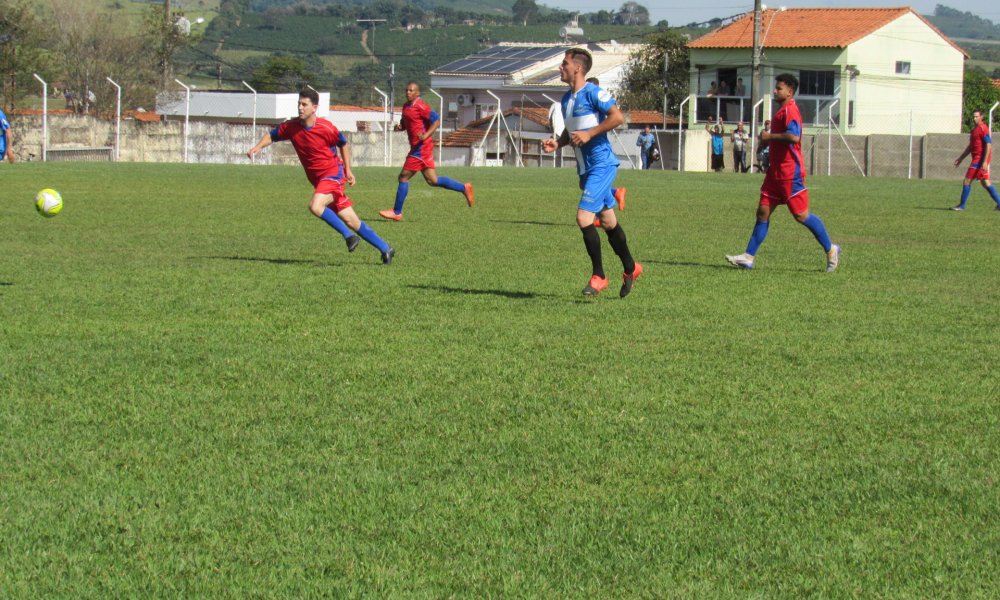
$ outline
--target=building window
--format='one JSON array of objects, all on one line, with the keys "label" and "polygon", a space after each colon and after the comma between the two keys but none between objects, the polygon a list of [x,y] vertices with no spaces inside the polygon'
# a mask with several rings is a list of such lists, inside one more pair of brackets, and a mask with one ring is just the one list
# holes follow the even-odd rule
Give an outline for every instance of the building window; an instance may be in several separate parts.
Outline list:
[{"label": "building window", "polygon": [[895,73],[909,75],[911,71],[911,63],[902,61],[896,61],[895,66]]},{"label": "building window", "polygon": [[496,104],[476,104],[476,115],[475,117],[477,120],[482,118],[489,117],[493,115],[498,112],[498,108]]},{"label": "building window", "polygon": [[835,95],[835,71],[808,71],[804,70],[800,72],[800,80],[799,89],[796,95],[804,95],[831,96]]}]

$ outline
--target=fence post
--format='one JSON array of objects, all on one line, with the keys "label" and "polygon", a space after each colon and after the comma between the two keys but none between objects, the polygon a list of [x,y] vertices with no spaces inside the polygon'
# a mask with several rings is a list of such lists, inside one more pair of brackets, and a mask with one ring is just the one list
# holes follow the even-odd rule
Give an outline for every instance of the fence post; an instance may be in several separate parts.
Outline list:
[{"label": "fence post", "polygon": [[[558,149],[553,152],[553,167],[557,167],[561,166],[562,149]],[[560,106],[560,117],[563,118],[561,114],[561,102],[558,102],[546,94],[543,93],[542,96],[551,102]],[[553,135],[557,140],[561,134],[556,134],[553,130]],[[541,157],[540,159],[540,166],[541,164]]]},{"label": "fence post", "polygon": [[909,136],[909,145],[908,168],[908,179],[912,178],[912,162],[913,140],[913,132],[914,110],[918,107],[920,103],[913,106],[910,111]]},{"label": "fence post", "polygon": [[184,146],[183,151],[183,162],[188,163],[188,135],[189,118],[190,96],[190,88],[186,85],[175,78],[175,82],[176,82],[186,89],[186,97],[185,118],[183,134],[183,142]]},{"label": "fence post", "polygon": [[828,176],[832,175],[832,131],[833,127],[832,110],[839,102],[839,98],[831,102],[828,112]]},{"label": "fence post", "polygon": [[42,157],[42,161],[45,162],[48,145],[47,114],[47,84],[38,74],[33,74],[36,79],[42,83],[43,87],[43,134]]},{"label": "fence post", "polygon": [[383,97],[383,125],[384,135],[383,166],[389,166],[388,162],[389,158],[388,154],[389,150],[389,131],[387,119],[387,111],[389,110],[388,103],[389,102],[388,95],[373,85],[373,89]]},{"label": "fence post", "polygon": [[[428,90],[438,97],[440,102],[440,108],[441,112],[439,116],[439,120],[443,121],[443,117],[446,113],[444,107],[443,97],[429,86]],[[439,124],[438,131],[438,146],[439,150],[438,155],[438,162],[441,162],[443,153],[443,149],[441,145],[443,141],[442,132],[442,128]]]},{"label": "fence post", "polygon": [[[683,107],[690,99],[690,95],[679,104],[679,116],[678,145],[678,172],[682,171],[683,155],[683,146],[682,142],[683,134],[683,125],[684,121],[683,116]],[[661,152],[661,171],[664,167],[663,162],[663,157]]]},{"label": "fence post", "polygon": [[[757,120],[756,118],[758,106],[762,105],[765,99],[761,98],[758,102],[753,105],[751,110],[752,114],[751,135],[751,165],[756,156],[756,140],[758,139],[759,133],[757,130]],[[758,172],[760,172],[762,165],[762,163],[758,165]]]},{"label": "fence post", "polygon": [[[257,103],[257,91],[244,81],[240,80],[242,84],[253,93],[253,109],[252,120],[251,143],[253,143],[256,135],[256,125]],[[251,157],[252,164],[256,163],[255,162],[255,157]]]},{"label": "fence post", "polygon": [[993,122],[993,113],[996,108],[1000,105],[1000,101],[998,101],[989,109],[989,129],[992,134],[993,128],[992,129]]},{"label": "fence post", "polygon": [[117,91],[116,125],[115,160],[120,162],[120,127],[121,105],[121,87],[109,77],[105,77],[109,82],[116,87]]}]

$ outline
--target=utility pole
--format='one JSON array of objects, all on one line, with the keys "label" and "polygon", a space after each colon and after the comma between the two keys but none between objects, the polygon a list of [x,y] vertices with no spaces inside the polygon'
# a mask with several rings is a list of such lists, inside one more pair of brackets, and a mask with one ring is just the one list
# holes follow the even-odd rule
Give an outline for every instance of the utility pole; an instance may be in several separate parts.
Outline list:
[{"label": "utility pole", "polygon": [[[163,38],[163,54],[162,61],[163,74],[162,88],[166,89],[169,83],[169,73],[168,64],[169,60],[168,56],[168,41],[166,37]],[[164,36],[169,35],[171,22],[171,13],[170,0],[164,0],[164,21],[165,25],[164,32]]]},{"label": "utility pole", "polygon": [[[754,24],[753,41],[752,64],[751,93],[751,106],[754,111],[761,94],[760,85],[761,39],[762,0],[755,0],[754,11]],[[757,136],[757,131],[751,131],[751,136]],[[752,116],[751,122],[756,123],[757,119]]]},{"label": "utility pole", "polygon": [[663,129],[666,130],[667,122],[668,101],[669,83],[669,77],[668,73],[669,69],[669,51],[665,48],[664,55],[664,70],[663,75],[664,75],[663,110]]},{"label": "utility pole", "polygon": [[220,91],[222,88],[222,66],[221,62],[217,64],[217,72],[218,84],[217,86]]}]

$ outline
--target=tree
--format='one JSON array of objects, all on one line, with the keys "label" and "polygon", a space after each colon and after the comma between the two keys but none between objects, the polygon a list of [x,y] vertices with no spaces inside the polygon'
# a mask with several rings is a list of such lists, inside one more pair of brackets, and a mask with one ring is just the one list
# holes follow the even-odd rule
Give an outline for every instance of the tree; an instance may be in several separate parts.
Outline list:
[{"label": "tree", "polygon": [[589,24],[596,25],[609,25],[613,23],[613,14],[606,10],[599,10],[598,12],[587,15]]},{"label": "tree", "polygon": [[298,91],[307,84],[311,84],[315,81],[315,77],[307,71],[306,64],[302,59],[292,57],[270,56],[265,63],[253,71],[251,78],[251,85],[259,92],[275,92]]},{"label": "tree", "polygon": [[623,4],[616,16],[616,21],[622,25],[639,25],[644,26],[650,24],[649,13],[647,8],[639,4],[633,0],[629,0]]},{"label": "tree", "polygon": [[512,8],[512,11],[516,19],[526,26],[528,21],[534,17],[538,12],[538,7],[534,0],[516,0]]},{"label": "tree", "polygon": [[995,102],[1000,101],[1000,88],[995,87],[988,77],[982,74],[973,72],[966,72],[964,77],[963,94],[963,111],[962,132],[970,132],[974,125],[972,113],[976,110],[988,111]]},{"label": "tree", "polygon": [[280,29],[284,26],[287,14],[285,10],[273,5],[265,11],[263,18],[272,31]]},{"label": "tree", "polygon": [[667,81],[668,104],[667,109],[669,114],[677,114],[677,107],[689,94],[689,73],[690,65],[689,52],[685,45],[688,41],[686,37],[672,31],[653,33],[647,36],[646,43],[633,54],[626,70],[621,88],[616,94],[616,99],[623,108],[630,110],[654,110],[659,111],[663,109],[664,82],[664,64],[665,56],[669,56],[669,65]]},{"label": "tree", "polygon": [[32,8],[26,1],[12,2],[5,0],[0,0],[0,76],[2,82],[3,107],[12,111],[28,91],[38,89],[40,85],[32,74],[37,73],[44,78],[51,80],[50,74],[57,68],[56,59],[43,46],[43,31],[42,26],[35,17]]}]

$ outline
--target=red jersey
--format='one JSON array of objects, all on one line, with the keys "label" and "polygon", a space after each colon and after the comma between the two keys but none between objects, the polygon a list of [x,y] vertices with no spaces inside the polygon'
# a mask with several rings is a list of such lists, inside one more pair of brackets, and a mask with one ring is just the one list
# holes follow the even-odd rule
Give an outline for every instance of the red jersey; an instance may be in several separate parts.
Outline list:
[{"label": "red jersey", "polygon": [[[805,168],[800,143],[790,144],[778,141],[773,141],[768,144],[770,161],[767,177],[776,180],[794,180],[804,186]],[[801,137],[802,133],[802,122],[799,110],[793,99],[789,99],[785,104],[774,116],[772,120],[770,134],[776,134],[789,133]]]},{"label": "red jersey", "polygon": [[274,142],[285,140],[291,141],[305,170],[310,183],[315,186],[320,181],[327,178],[340,179],[343,175],[343,167],[338,155],[338,149],[347,145],[346,139],[332,123],[322,118],[317,118],[313,126],[308,128],[303,125],[300,119],[296,118],[283,123],[271,131],[271,137]]},{"label": "red jersey", "polygon": [[[971,163],[970,168],[978,168],[984,165],[989,165],[991,156],[983,156],[983,152],[986,144],[992,144],[991,139],[990,132],[986,123],[979,123],[970,133],[970,140],[969,144],[971,152]],[[985,162],[981,160],[985,158]]]},{"label": "red jersey", "polygon": [[420,150],[418,146],[423,145],[433,149],[433,139],[429,137],[423,141],[419,140],[420,135],[424,134],[440,117],[419,97],[411,103],[404,104],[402,112],[402,125],[407,132],[411,149],[409,154],[413,155]]}]

